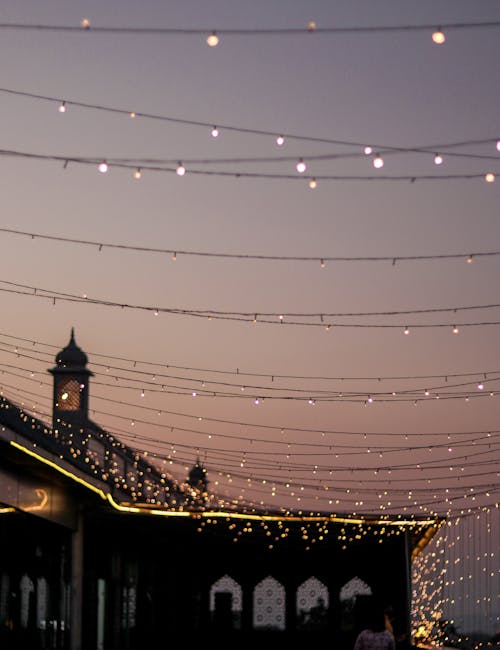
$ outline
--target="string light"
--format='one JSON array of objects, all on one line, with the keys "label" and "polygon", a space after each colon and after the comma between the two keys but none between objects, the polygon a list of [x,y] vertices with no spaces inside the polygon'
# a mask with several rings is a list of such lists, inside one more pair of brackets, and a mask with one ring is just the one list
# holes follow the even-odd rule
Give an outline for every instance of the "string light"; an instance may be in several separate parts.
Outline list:
[{"label": "string light", "polygon": [[65,101],[62,101],[58,108],[58,111],[61,113],[65,113],[67,109]]},{"label": "string light", "polygon": [[[395,262],[453,260],[466,258],[467,263],[471,263],[474,257],[487,257],[500,256],[500,251],[483,252],[479,251],[467,256],[463,253],[407,256],[402,255],[395,257],[380,256],[356,257],[333,257],[325,256],[321,257],[241,254],[193,251],[183,250],[181,255],[188,256],[215,257],[223,259],[258,260],[322,262],[320,260],[335,262],[392,262],[395,266]],[[169,254],[173,250],[148,247],[140,247],[126,244],[104,243],[88,240],[74,239],[61,236],[54,236],[38,233],[21,231],[7,228],[0,228],[0,232],[28,237],[28,238],[52,241],[97,247],[102,251],[102,247],[121,250],[138,251],[146,253],[158,253]]]},{"label": "string light", "polygon": [[364,154],[367,155],[371,155],[373,152],[373,150],[371,146],[365,146],[364,149]]},{"label": "string light", "polygon": [[309,182],[309,188],[312,189],[316,189],[317,185],[317,182],[315,178],[312,178]]},{"label": "string light", "polygon": [[486,182],[491,183],[493,183],[495,180],[495,176],[492,172],[488,172],[487,174],[486,172],[485,178]]},{"label": "string light", "polygon": [[442,164],[443,162],[443,158],[440,154],[436,154],[434,157],[434,164],[438,166]]},{"label": "string light", "polygon": [[180,162],[179,162],[176,170],[176,174],[179,176],[183,176],[186,174],[186,170],[182,163]]},{"label": "string light", "polygon": [[212,32],[207,38],[206,40],[207,44],[211,47],[215,47],[219,44],[220,40],[216,32]]},{"label": "string light", "polygon": [[445,35],[442,31],[440,27],[434,32],[433,31],[432,38],[433,42],[439,45],[445,43],[446,39]]},{"label": "string light", "polygon": [[90,27],[90,20],[86,18],[83,18],[81,22],[81,27],[85,29],[89,29]]},{"label": "string light", "polygon": [[104,161],[100,163],[98,167],[98,171],[101,173],[106,173],[108,170],[108,164]]},{"label": "string light", "polygon": [[409,335],[410,331],[408,327],[405,327],[404,332],[405,335]]},{"label": "string light", "polygon": [[459,328],[455,325],[454,324],[452,332],[453,331],[454,335],[455,334],[459,333]]},{"label": "string light", "polygon": [[302,159],[299,159],[299,160],[296,165],[296,169],[298,173],[302,174],[306,171],[307,167],[305,163]]},{"label": "string light", "polygon": [[379,169],[383,167],[384,165],[384,161],[380,154],[377,154],[373,160],[373,166],[377,169]]},{"label": "string light", "polygon": [[219,131],[217,127],[215,126],[214,125],[211,131],[211,135],[213,138],[217,138],[219,135]]},{"label": "string light", "polygon": [[141,169],[139,168],[137,168],[134,173],[134,179],[139,180],[141,179],[142,175]]},{"label": "string light", "polygon": [[284,137],[282,135],[278,135],[280,136],[277,136],[276,141],[277,146],[281,147],[282,146],[284,145],[285,141]]}]

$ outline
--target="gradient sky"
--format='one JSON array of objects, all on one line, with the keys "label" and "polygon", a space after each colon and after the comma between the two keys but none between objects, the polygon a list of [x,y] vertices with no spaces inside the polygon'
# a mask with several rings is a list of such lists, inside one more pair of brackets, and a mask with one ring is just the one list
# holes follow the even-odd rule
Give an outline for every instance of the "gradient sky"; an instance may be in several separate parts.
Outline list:
[{"label": "gradient sky", "polygon": [[[13,289],[6,282],[114,302],[154,307],[272,314],[404,311],[497,304],[500,256],[467,258],[467,254],[500,251],[500,174],[494,183],[484,182],[485,172],[500,173],[499,28],[448,30],[446,44],[434,45],[430,30],[375,33],[224,35],[224,29],[306,28],[312,19],[319,27],[430,24],[500,21],[500,7],[497,1],[427,0],[409,1],[197,1],[5,1],[0,11],[2,228],[40,235],[169,250],[317,258],[312,262],[210,258],[104,249],[0,232],[1,289]],[[455,323],[500,321],[500,308],[421,315],[329,319],[341,323],[398,324],[396,329],[253,324],[63,301],[2,291],[1,361],[3,394],[46,418],[51,404],[51,378],[46,372],[74,325],[77,343],[87,352],[93,372],[90,417],[136,447],[176,459],[167,469],[182,480],[197,456],[205,463],[213,490],[252,503],[337,512],[457,512],[468,505],[494,504],[498,498],[500,356],[499,325],[452,328]],[[280,148],[272,136],[223,130],[215,140],[207,128],[77,107],[71,101],[244,129],[401,148],[428,148],[428,153],[387,153],[383,170],[375,170],[362,148],[288,138]],[[138,182],[130,169],[113,167],[101,175],[94,164],[61,163],[63,159],[159,159],[172,161],[266,158],[284,156],[291,160],[244,163],[191,163],[191,169],[230,172],[225,176],[186,174],[145,170]],[[6,23],[78,26],[85,17],[92,26],[198,28],[221,33],[220,45],[209,48],[203,36],[6,29]],[[320,258],[459,254],[461,259],[387,262],[329,262],[321,269]],[[307,177],[320,177],[314,191],[294,170],[299,157],[308,162]],[[478,140],[490,142],[449,149],[472,156],[449,157],[436,146]],[[289,174],[294,178],[235,178],[240,173]],[[447,327],[403,331],[405,324],[448,323]],[[348,153],[356,156],[319,161],[308,157]],[[416,176],[417,181],[376,180],[381,177]],[[160,390],[162,384],[180,386],[182,395]],[[331,175],[354,176],[359,180],[320,180]],[[446,174],[480,175],[470,179],[445,179]],[[435,167],[433,153],[443,153],[444,164]],[[53,102],[24,96],[18,92],[50,97]],[[58,99],[67,101],[67,112],[58,112]],[[328,391],[332,401],[320,401],[319,391]],[[439,180],[418,180],[424,174]]]}]

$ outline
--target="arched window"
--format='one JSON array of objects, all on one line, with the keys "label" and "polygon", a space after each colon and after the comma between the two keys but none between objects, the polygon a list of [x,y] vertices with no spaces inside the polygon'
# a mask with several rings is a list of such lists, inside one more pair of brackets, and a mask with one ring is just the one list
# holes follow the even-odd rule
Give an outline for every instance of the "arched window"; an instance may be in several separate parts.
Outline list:
[{"label": "arched window", "polygon": [[254,629],[280,630],[285,630],[285,590],[282,584],[272,577],[268,576],[255,586],[253,601],[253,625]]},{"label": "arched window", "polygon": [[210,586],[209,601],[210,614],[213,625],[219,628],[230,629],[241,629],[242,600],[242,588],[234,579],[226,574]]},{"label": "arched window", "polygon": [[341,614],[341,630],[353,630],[355,626],[355,614],[356,602],[360,597],[364,598],[372,595],[372,589],[358,577],[354,577],[341,588],[340,592]]},{"label": "arched window", "polygon": [[305,581],[298,587],[296,601],[297,627],[300,629],[323,629],[327,624],[327,613],[329,605],[329,595],[327,587],[320,581],[316,577],[312,576]]}]

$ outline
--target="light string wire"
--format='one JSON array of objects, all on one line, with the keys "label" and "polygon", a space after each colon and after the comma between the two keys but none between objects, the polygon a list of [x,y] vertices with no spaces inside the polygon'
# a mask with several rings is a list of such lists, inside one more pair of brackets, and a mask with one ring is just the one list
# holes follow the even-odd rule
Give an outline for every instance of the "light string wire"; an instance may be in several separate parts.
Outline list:
[{"label": "light string wire", "polygon": [[38,239],[74,244],[96,248],[99,252],[105,249],[114,249],[138,252],[180,256],[192,256],[196,257],[244,260],[315,262],[319,264],[329,262],[388,262],[395,266],[398,262],[417,261],[453,260],[461,259],[470,263],[475,259],[500,256],[500,251],[472,251],[468,253],[451,253],[411,255],[367,256],[333,256],[329,255],[313,256],[298,256],[228,253],[187,250],[176,248],[161,248],[85,240],[17,230],[8,228],[0,227],[0,233],[26,237],[33,240]]},{"label": "light string wire", "polygon": [[[106,368],[105,373],[100,370],[95,374],[105,377],[109,377],[117,381],[134,382],[139,385],[130,386],[121,384],[120,387],[135,390],[145,386],[154,387],[154,389],[148,388],[149,392],[163,393],[167,387],[187,390],[192,394],[193,390],[209,396],[214,395],[214,390],[205,386],[219,386],[239,389],[238,395],[245,391],[253,391],[261,395],[267,392],[274,393],[280,393],[280,397],[288,397],[296,395],[308,395],[302,398],[310,401],[314,399],[323,400],[346,397],[366,397],[367,393],[372,396],[381,397],[390,395],[394,397],[421,397],[423,392],[427,397],[439,390],[442,394],[463,396],[463,391],[458,393],[451,389],[458,388],[470,388],[474,385],[477,390],[484,390],[486,385],[490,388],[492,383],[500,380],[500,376],[485,376],[479,380],[455,383],[447,383],[443,385],[400,389],[388,391],[372,390],[358,391],[332,389],[328,390],[313,388],[293,388],[285,386],[268,386],[249,384],[241,385],[241,383],[225,382],[168,374],[151,373],[133,369],[125,371],[133,375],[140,375],[140,379],[108,372],[112,369],[105,364],[93,363],[92,367]],[[1,346],[4,342],[0,341],[0,351],[24,359],[47,363],[46,359],[26,353],[27,348],[17,345],[15,350]],[[189,386],[174,386],[155,381],[165,379],[190,382]],[[235,393],[215,391],[216,396],[234,396]],[[22,367],[9,365],[19,370],[25,370]],[[113,369],[123,371],[123,367]],[[47,357],[48,353],[42,353]]]},{"label": "light string wire", "polygon": [[[314,176],[296,173],[272,173],[226,170],[189,169],[186,175],[196,175],[216,177],[258,179],[290,180],[299,182],[324,180],[333,181],[411,182],[422,181],[485,180],[489,185],[495,182],[495,174],[490,170],[483,170],[482,172],[446,174],[402,174],[398,175],[376,174],[367,175],[351,174],[315,174]],[[70,163],[78,165],[95,166],[106,165],[101,171],[107,172],[111,167],[135,171],[147,171],[167,173],[172,174],[178,177],[178,165],[171,166],[140,163],[108,162],[106,156],[98,157],[91,157],[67,156],[0,149],[0,156],[61,163],[65,170]]]},{"label": "light string wire", "polygon": [[[359,431],[333,430],[327,428],[316,429],[284,425],[278,426],[251,422],[217,418],[195,414],[169,410],[164,408],[156,408],[120,400],[115,400],[108,397],[95,396],[97,398],[112,403],[129,406],[148,411],[155,411],[159,416],[166,415],[220,424],[231,425],[264,430],[279,431],[282,435],[292,433],[311,433],[325,435],[329,435],[376,436],[402,436],[406,439],[416,436],[420,438],[427,437],[446,436],[449,440],[452,436],[481,435],[488,435],[495,434],[500,431],[493,428],[480,431],[438,431],[411,433],[413,432],[375,431],[363,430]],[[10,371],[2,371],[2,375],[6,373],[23,380],[33,381],[43,385],[48,385],[47,381],[16,374]],[[121,386],[105,384],[95,381],[96,385],[120,389]],[[156,426],[157,423],[149,422],[149,424]],[[257,438],[250,438],[251,441],[257,441]]]},{"label": "light string wire", "polygon": [[175,27],[99,26],[91,25],[89,19],[83,19],[80,25],[76,25],[5,22],[0,23],[0,29],[22,31],[52,31],[56,32],[106,34],[134,34],[145,35],[149,34],[178,35],[202,35],[213,34],[229,36],[244,36],[248,35],[263,36],[284,36],[320,34],[364,34],[401,32],[434,31],[437,27],[441,30],[467,30],[500,28],[500,21],[465,21],[413,24],[373,25],[364,26],[360,25],[319,27],[312,20],[307,27],[267,28],[193,28]]},{"label": "light string wire", "polygon": [[[6,88],[0,88],[0,93],[55,103],[66,110],[70,106],[99,111],[131,117],[213,129],[214,121],[199,121],[157,114],[112,107],[69,99],[38,94]],[[454,142],[437,143],[429,145],[405,147],[383,144],[370,143],[370,149],[375,150],[380,154],[409,153],[436,154],[436,151],[442,152],[447,151],[447,156],[494,160],[498,160],[498,156],[484,155],[463,152],[449,151],[456,148],[498,143],[498,138],[494,137],[485,138]],[[303,141],[364,149],[367,144],[358,141],[344,140],[297,134],[284,131],[257,129],[226,124],[215,121],[218,130],[254,135],[277,137],[288,140]],[[202,164],[230,162],[269,162],[298,160],[296,156],[280,157],[197,160],[193,161]],[[309,160],[326,160],[359,157],[359,152],[316,155],[302,155]],[[179,162],[177,158],[167,161],[163,160],[154,162],[172,163]],[[125,159],[117,159],[117,162],[125,162]],[[181,159],[185,162],[194,162],[189,160]]]},{"label": "light string wire", "polygon": [[[497,484],[481,484],[473,486],[467,485],[446,488],[440,498],[430,487],[426,492],[414,487],[406,490],[396,489],[389,494],[387,490],[377,486],[369,492],[362,492],[361,489],[340,487],[333,484],[309,484],[301,481],[296,487],[281,476],[269,477],[266,467],[262,468],[266,473],[265,478],[251,474],[251,479],[241,471],[233,471],[233,465],[225,467],[222,472],[219,464],[218,476],[230,480],[226,486],[220,485],[220,481],[214,482],[218,489],[223,489],[227,492],[232,490],[233,494],[236,488],[240,490],[240,495],[235,501],[234,496],[230,498],[232,503],[239,503],[240,507],[244,503],[242,494],[246,491],[264,494],[269,498],[268,489],[257,487],[271,484],[272,490],[271,497],[295,496],[297,489],[300,494],[299,501],[308,496],[304,493],[305,488],[313,493],[321,493],[322,499],[331,505],[335,498],[338,505],[342,497],[342,507],[369,505],[369,499],[375,489],[379,491],[378,498],[388,497],[389,501],[383,506],[380,501],[370,502],[380,510],[395,510],[403,508],[403,511],[423,509],[427,506],[432,506],[433,512],[437,514],[437,507],[441,502],[446,509],[446,514],[451,514],[451,504],[456,501],[474,500],[482,497],[495,498]],[[148,458],[152,456],[159,461],[168,462],[169,465],[184,465],[184,469],[188,469],[189,463],[193,461],[191,456],[173,455],[153,454],[147,451],[143,454]],[[416,500],[416,494],[421,494],[423,499],[428,494],[433,498],[427,502]],[[232,482],[235,480],[245,482],[239,487]],[[277,493],[278,488],[286,488],[289,492]],[[403,494],[414,503],[403,498]],[[314,499],[319,502],[317,494]]]},{"label": "light string wire", "polygon": [[[463,500],[469,496],[473,496],[474,500],[477,496],[481,496],[481,492],[479,491],[479,487],[482,489],[482,493],[484,495],[491,496],[490,493],[491,491],[490,486],[486,486],[483,484],[477,487],[477,489],[472,488],[473,494],[455,497],[455,500]],[[448,488],[446,495],[447,494],[444,501],[448,504],[453,501],[452,494]],[[431,505],[436,506],[436,496],[437,495],[433,494],[433,500],[428,503],[429,504],[425,504],[419,503],[420,510],[424,505]],[[355,494],[358,492],[355,490],[349,489],[345,491],[348,494]],[[408,490],[408,498],[415,498],[412,495],[413,490]],[[312,487],[312,489],[316,490],[319,488],[316,485],[307,487]],[[261,482],[261,479],[253,478],[252,480]],[[171,456],[166,457],[171,464]],[[240,478],[245,479],[247,475],[242,475]],[[415,501],[414,505],[417,506],[418,502]],[[405,500],[401,505],[407,503]],[[454,492],[455,488],[452,488],[452,492]],[[393,503],[393,506],[396,507],[396,504]],[[199,448],[197,448],[197,452],[199,452]],[[219,471],[219,475],[222,476],[222,475]],[[304,484],[301,488],[304,489]],[[251,480],[247,478],[246,481]],[[234,477],[238,478],[235,474]],[[273,489],[276,489],[275,485]],[[272,495],[276,497],[276,494]],[[357,502],[355,505],[359,505]],[[266,483],[265,479],[263,482]],[[328,502],[331,503],[331,500]],[[493,488],[495,487],[493,484]],[[189,458],[188,461],[189,463]]]},{"label": "light string wire", "polygon": [[[500,370],[466,372],[456,373],[447,372],[436,374],[420,375],[372,376],[366,377],[348,376],[336,377],[293,375],[285,375],[277,373],[264,373],[250,372],[238,369],[234,370],[227,370],[203,368],[198,368],[170,363],[154,362],[115,356],[93,352],[88,353],[93,357],[104,359],[110,359],[114,361],[121,361],[132,364],[132,369],[117,368],[129,372],[135,372],[138,364],[169,369],[192,371],[205,373],[224,374],[243,376],[264,377],[272,380],[279,379],[342,381],[374,380],[378,382],[392,380],[433,379],[443,379],[446,383],[449,378],[477,376],[486,379],[488,375],[497,375]],[[28,339],[4,332],[0,332],[0,336],[28,343],[33,347],[38,346],[47,347],[52,350],[60,351],[60,346],[33,339]],[[14,352],[19,348],[15,345]],[[45,351],[43,354],[49,355]]]},{"label": "light string wire", "polygon": [[[288,325],[330,328],[388,328],[393,329],[416,328],[450,328],[492,325],[499,325],[500,321],[458,322],[454,320],[453,323],[405,323],[401,324],[379,323],[325,323],[323,318],[336,318],[362,316],[388,316],[437,313],[454,313],[459,311],[493,309],[500,308],[499,304],[431,308],[427,309],[395,310],[385,312],[331,313],[324,312],[310,313],[264,312],[253,311],[249,312],[237,312],[217,310],[201,310],[182,308],[141,305],[85,296],[27,285],[0,279],[1,283],[17,289],[10,289],[0,286],[0,292],[52,300],[54,306],[58,300],[63,302],[82,303],[116,308],[167,314],[228,321],[252,322],[261,324]],[[289,318],[317,318],[319,322],[289,320]]]},{"label": "light string wire", "polygon": [[[484,441],[484,444],[491,445],[499,435],[500,431],[493,429],[485,431],[461,432],[457,434],[447,434],[447,442],[427,443],[421,445],[389,446],[369,444],[368,437],[389,435],[384,433],[354,432],[343,432],[321,431],[320,434],[350,434],[361,440],[363,447],[363,455],[367,453],[366,448],[370,448],[370,453],[379,453],[394,452],[423,450],[460,448],[470,443],[474,445],[479,441]],[[302,447],[324,449],[328,449],[329,455],[344,456],[347,452],[337,452],[342,449],[355,449],[357,454],[360,447],[352,444],[341,444],[337,442],[292,442],[287,439],[272,440],[252,436],[246,431],[243,436],[183,427],[162,422],[147,420],[140,420],[136,418],[131,421],[136,422],[166,430],[192,433],[206,437],[240,441],[251,444],[259,443],[277,446],[286,446],[288,450],[294,447]],[[95,396],[95,398],[108,404],[125,405],[144,411],[155,411],[163,415],[178,415],[178,414],[141,405],[125,402],[102,396]],[[109,416],[130,422],[130,417],[105,411],[92,409],[93,413]],[[10,371],[2,371],[2,374],[7,374],[18,379],[26,379],[49,387],[49,382],[24,377]],[[261,451],[248,450],[249,456],[270,455],[283,452]],[[451,442],[449,435],[465,435],[474,437],[465,440],[461,439],[457,442]],[[300,453],[287,451],[287,455],[317,456],[317,452]],[[40,401],[46,400],[46,398],[30,391],[25,393],[34,396]],[[436,435],[424,433],[417,434],[419,439]],[[1,386],[16,390],[16,387],[2,382]],[[212,418],[201,418],[212,423]],[[401,438],[405,434],[398,434]]]},{"label": "light string wire", "polygon": [[[258,464],[253,464],[247,460],[244,464],[240,462],[241,452],[226,449],[202,448],[197,446],[158,440],[159,447],[171,447],[171,453],[153,452],[144,449],[136,450],[147,457],[153,457],[178,463],[192,462],[192,451],[199,457],[201,451],[212,458],[212,463],[217,460],[219,472],[232,471],[231,476],[248,480],[248,473],[243,473],[242,468],[267,472],[264,476],[252,476],[250,480],[266,484],[267,482],[287,484],[291,485],[290,478],[284,479],[282,474],[268,474],[269,469],[278,469],[287,473],[291,468],[308,474],[312,473],[310,467],[291,462],[278,463],[274,460],[269,462],[262,461]],[[475,491],[481,489],[496,492],[498,487],[498,483],[465,484],[463,478],[478,477],[487,477],[495,473],[498,477],[498,472],[483,472],[470,475],[459,474],[460,484],[455,486],[448,484],[446,494],[456,491],[466,489]],[[356,471],[371,474],[396,469],[408,470],[408,466],[392,466],[377,468],[363,466],[354,468],[326,466],[322,468],[314,464],[314,473],[326,472],[330,475]],[[388,489],[387,480],[364,477],[361,479],[346,481],[342,478],[342,485],[336,485],[333,479],[322,479],[319,489],[324,490],[326,485],[330,489],[346,491],[344,482],[357,483],[358,487],[366,482],[377,483],[382,481],[382,485],[374,489]],[[410,487],[405,489],[393,488],[392,482],[408,482],[407,479],[396,479],[390,478],[391,492],[399,493],[428,492],[434,488],[418,488]],[[118,429],[121,438],[127,438],[142,442],[146,441],[151,444],[156,442],[136,434],[131,434]],[[318,489],[318,484],[305,482],[299,478],[301,487],[312,489]],[[176,452],[180,449],[189,450],[190,455],[184,457]],[[484,460],[477,463],[471,463],[471,467],[485,465]],[[347,493],[362,492],[354,488],[348,488]],[[419,478],[418,480],[430,482],[428,478]],[[234,474],[233,467],[238,467],[238,472]],[[458,477],[447,477],[447,482]],[[424,472],[425,467],[416,466]],[[221,466],[221,462],[227,464]],[[22,410],[27,411],[24,406]]]}]

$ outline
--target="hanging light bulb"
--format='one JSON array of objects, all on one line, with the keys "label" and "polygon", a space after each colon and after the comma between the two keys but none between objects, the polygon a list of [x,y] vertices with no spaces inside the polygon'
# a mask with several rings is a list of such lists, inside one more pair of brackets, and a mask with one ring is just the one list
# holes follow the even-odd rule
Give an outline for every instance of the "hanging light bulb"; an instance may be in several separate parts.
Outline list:
[{"label": "hanging light bulb", "polygon": [[108,170],[108,164],[104,161],[99,164],[98,169],[100,173],[106,173]]},{"label": "hanging light bulb", "polygon": [[437,165],[441,165],[443,162],[443,157],[439,154],[435,154],[434,159],[434,164]]},{"label": "hanging light bulb", "polygon": [[207,44],[211,47],[215,47],[219,44],[220,40],[215,31],[208,36],[206,40]]},{"label": "hanging light bulb", "polygon": [[473,256],[471,255],[470,254],[467,258],[467,263],[470,264],[473,262]]},{"label": "hanging light bulb", "polygon": [[219,131],[217,127],[215,126],[212,128],[211,135],[213,138],[217,138],[219,135]]},{"label": "hanging light bulb", "polygon": [[83,18],[81,22],[81,27],[85,29],[89,29],[90,27],[90,20],[86,18]]},{"label": "hanging light bulb", "polygon": [[179,176],[184,176],[186,172],[186,170],[182,163],[180,162],[179,162],[176,170],[176,174]]},{"label": "hanging light bulb", "polygon": [[142,175],[141,169],[139,168],[137,168],[134,173],[134,179],[139,180],[141,179]]},{"label": "hanging light bulb", "polygon": [[325,268],[325,263],[324,259],[321,259],[320,262],[320,266],[321,268]]},{"label": "hanging light bulb", "polygon": [[383,167],[384,165],[384,161],[380,155],[381,154],[377,154],[375,158],[373,160],[373,166],[377,169],[379,169]]},{"label": "hanging light bulb", "polygon": [[316,25],[317,26],[315,21],[310,21],[308,24],[308,30],[310,31],[314,31],[316,29]]},{"label": "hanging light bulb", "polygon": [[446,39],[445,35],[439,27],[434,33],[433,31],[432,38],[433,42],[439,45],[445,43]]},{"label": "hanging light bulb", "polygon": [[491,183],[493,183],[495,180],[495,176],[492,172],[488,172],[487,174],[486,172],[485,178],[486,182]]},{"label": "hanging light bulb", "polygon": [[459,328],[455,325],[454,324],[452,332],[453,331],[454,335],[455,334],[459,333]]},{"label": "hanging light bulb", "polygon": [[373,152],[373,150],[371,146],[365,146],[364,149],[364,154],[367,155],[371,155]]},{"label": "hanging light bulb", "polygon": [[131,111],[129,114],[129,116],[132,120],[133,119],[136,117],[136,113],[135,111]]},{"label": "hanging light bulb", "polygon": [[65,101],[62,101],[58,108],[58,111],[61,113],[65,113],[67,109]]},{"label": "hanging light bulb", "polygon": [[482,383],[478,383],[477,388],[479,390],[483,390],[484,388],[484,384]]},{"label": "hanging light bulb", "polygon": [[410,331],[410,330],[407,325],[404,330],[404,334],[407,335],[409,335]]},{"label": "hanging light bulb", "polygon": [[280,136],[277,136],[276,141],[277,146],[283,146],[285,141],[284,137],[282,135],[278,135]]},{"label": "hanging light bulb", "polygon": [[496,143],[496,147],[497,151],[499,151],[500,153],[500,138]]},{"label": "hanging light bulb", "polygon": [[299,160],[296,165],[296,169],[298,173],[302,173],[301,174],[305,172],[307,168],[306,165],[302,159],[299,159]]},{"label": "hanging light bulb", "polygon": [[309,182],[309,188],[312,189],[316,189],[317,185],[317,182],[315,178],[312,178]]}]

